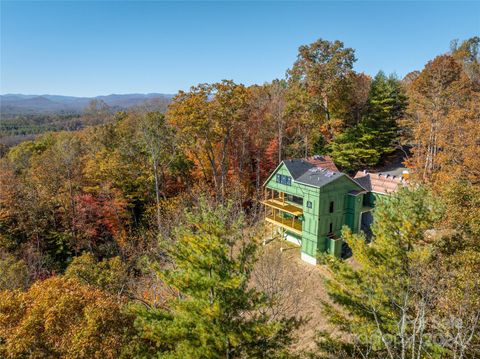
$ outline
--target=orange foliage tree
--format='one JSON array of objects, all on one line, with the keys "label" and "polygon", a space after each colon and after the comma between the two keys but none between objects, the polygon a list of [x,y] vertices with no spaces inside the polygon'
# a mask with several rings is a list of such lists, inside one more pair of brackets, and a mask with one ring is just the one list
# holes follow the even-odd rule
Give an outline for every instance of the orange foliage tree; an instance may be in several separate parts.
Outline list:
[{"label": "orange foliage tree", "polygon": [[167,118],[172,125],[177,128],[180,139],[180,145],[185,152],[197,165],[206,181],[212,181],[217,198],[224,198],[226,193],[227,176],[229,168],[229,153],[235,145],[236,140],[233,136],[246,120],[246,109],[248,92],[245,86],[236,84],[232,81],[225,80],[219,83],[211,84],[201,84],[191,88],[189,92],[180,92],[173,100],[167,113]]}]

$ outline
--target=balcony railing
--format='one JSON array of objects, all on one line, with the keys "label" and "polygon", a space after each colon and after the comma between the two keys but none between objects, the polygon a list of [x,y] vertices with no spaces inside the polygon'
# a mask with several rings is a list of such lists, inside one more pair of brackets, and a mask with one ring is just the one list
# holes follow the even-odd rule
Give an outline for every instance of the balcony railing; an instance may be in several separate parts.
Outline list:
[{"label": "balcony railing", "polygon": [[303,214],[303,209],[296,206],[286,202],[280,198],[274,198],[272,199],[268,199],[261,202],[263,204],[268,207],[288,213],[294,216],[299,216]]},{"label": "balcony railing", "polygon": [[302,233],[302,222],[297,218],[303,216],[303,208],[286,201],[286,193],[280,192],[266,188],[265,191],[265,200],[260,202],[265,206],[265,220],[288,231],[301,235]]}]

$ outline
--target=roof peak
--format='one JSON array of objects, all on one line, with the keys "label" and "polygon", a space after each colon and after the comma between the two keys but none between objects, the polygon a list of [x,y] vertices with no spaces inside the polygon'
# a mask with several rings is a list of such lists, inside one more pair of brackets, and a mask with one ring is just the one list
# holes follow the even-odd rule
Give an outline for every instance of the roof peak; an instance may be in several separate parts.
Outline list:
[{"label": "roof peak", "polygon": [[331,170],[330,168],[321,166],[317,164],[302,158],[292,159],[284,160],[283,162],[295,181],[302,184],[313,186],[319,188],[339,178],[344,174],[336,170]]},{"label": "roof peak", "polygon": [[336,166],[331,157],[326,155],[321,155],[315,154],[315,155],[302,158],[287,159],[292,163],[297,162],[297,161],[301,163],[307,163],[314,166],[315,167],[324,168],[331,171],[336,172],[340,172],[338,168]]}]

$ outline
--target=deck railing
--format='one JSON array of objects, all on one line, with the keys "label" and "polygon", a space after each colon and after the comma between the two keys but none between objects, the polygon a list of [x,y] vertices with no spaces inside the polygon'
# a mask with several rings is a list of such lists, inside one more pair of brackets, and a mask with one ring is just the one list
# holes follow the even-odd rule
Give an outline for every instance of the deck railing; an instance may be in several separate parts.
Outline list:
[{"label": "deck railing", "polygon": [[298,218],[303,215],[303,209],[300,207],[287,201],[285,193],[279,191],[275,196],[275,190],[269,190],[266,187],[265,196],[265,200],[260,202],[265,206],[265,220],[274,225],[299,235],[302,235],[302,223]]}]

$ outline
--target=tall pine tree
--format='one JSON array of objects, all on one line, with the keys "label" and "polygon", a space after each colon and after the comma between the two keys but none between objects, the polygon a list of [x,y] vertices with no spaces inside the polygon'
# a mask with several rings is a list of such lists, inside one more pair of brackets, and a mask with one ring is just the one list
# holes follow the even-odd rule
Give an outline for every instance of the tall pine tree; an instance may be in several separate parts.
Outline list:
[{"label": "tall pine tree", "polygon": [[159,271],[160,278],[178,294],[169,301],[165,309],[152,309],[138,308],[136,324],[141,338],[147,342],[147,349],[153,347],[157,348],[156,356],[162,358],[241,358],[245,357],[266,358],[276,358],[286,355],[285,347],[291,342],[291,331],[297,323],[294,319],[275,321],[258,311],[267,304],[266,296],[252,288],[249,284],[250,275],[255,261],[256,244],[246,236],[241,215],[231,211],[231,207],[212,208],[202,202],[198,210],[188,215],[189,227],[180,229],[175,243],[170,247],[168,252],[174,264],[172,269]]},{"label": "tall pine tree", "polygon": [[332,276],[325,284],[330,298],[335,304],[324,302],[325,313],[331,322],[342,334],[337,336],[327,332],[320,333],[319,358],[376,358],[380,359],[433,358],[474,358],[480,342],[479,332],[480,302],[480,280],[474,273],[480,271],[480,253],[468,246],[469,242],[458,226],[454,232],[444,227],[444,205],[427,190],[420,188],[415,190],[403,190],[387,199],[380,201],[375,210],[375,218],[372,228],[373,235],[371,243],[367,243],[363,234],[353,234],[348,230],[344,230],[344,238],[352,249],[355,266],[347,262],[337,260],[331,261]]},{"label": "tall pine tree", "polygon": [[370,167],[375,166],[381,160],[382,156],[391,152],[394,148],[394,142],[398,135],[398,130],[397,121],[403,117],[407,102],[405,95],[398,80],[395,76],[391,75],[387,77],[383,72],[379,72],[372,82],[369,94],[367,113],[363,117],[361,121],[355,126],[348,129],[343,133],[336,137],[330,147],[331,154],[337,164],[348,170],[354,170],[359,169],[363,166]]}]

